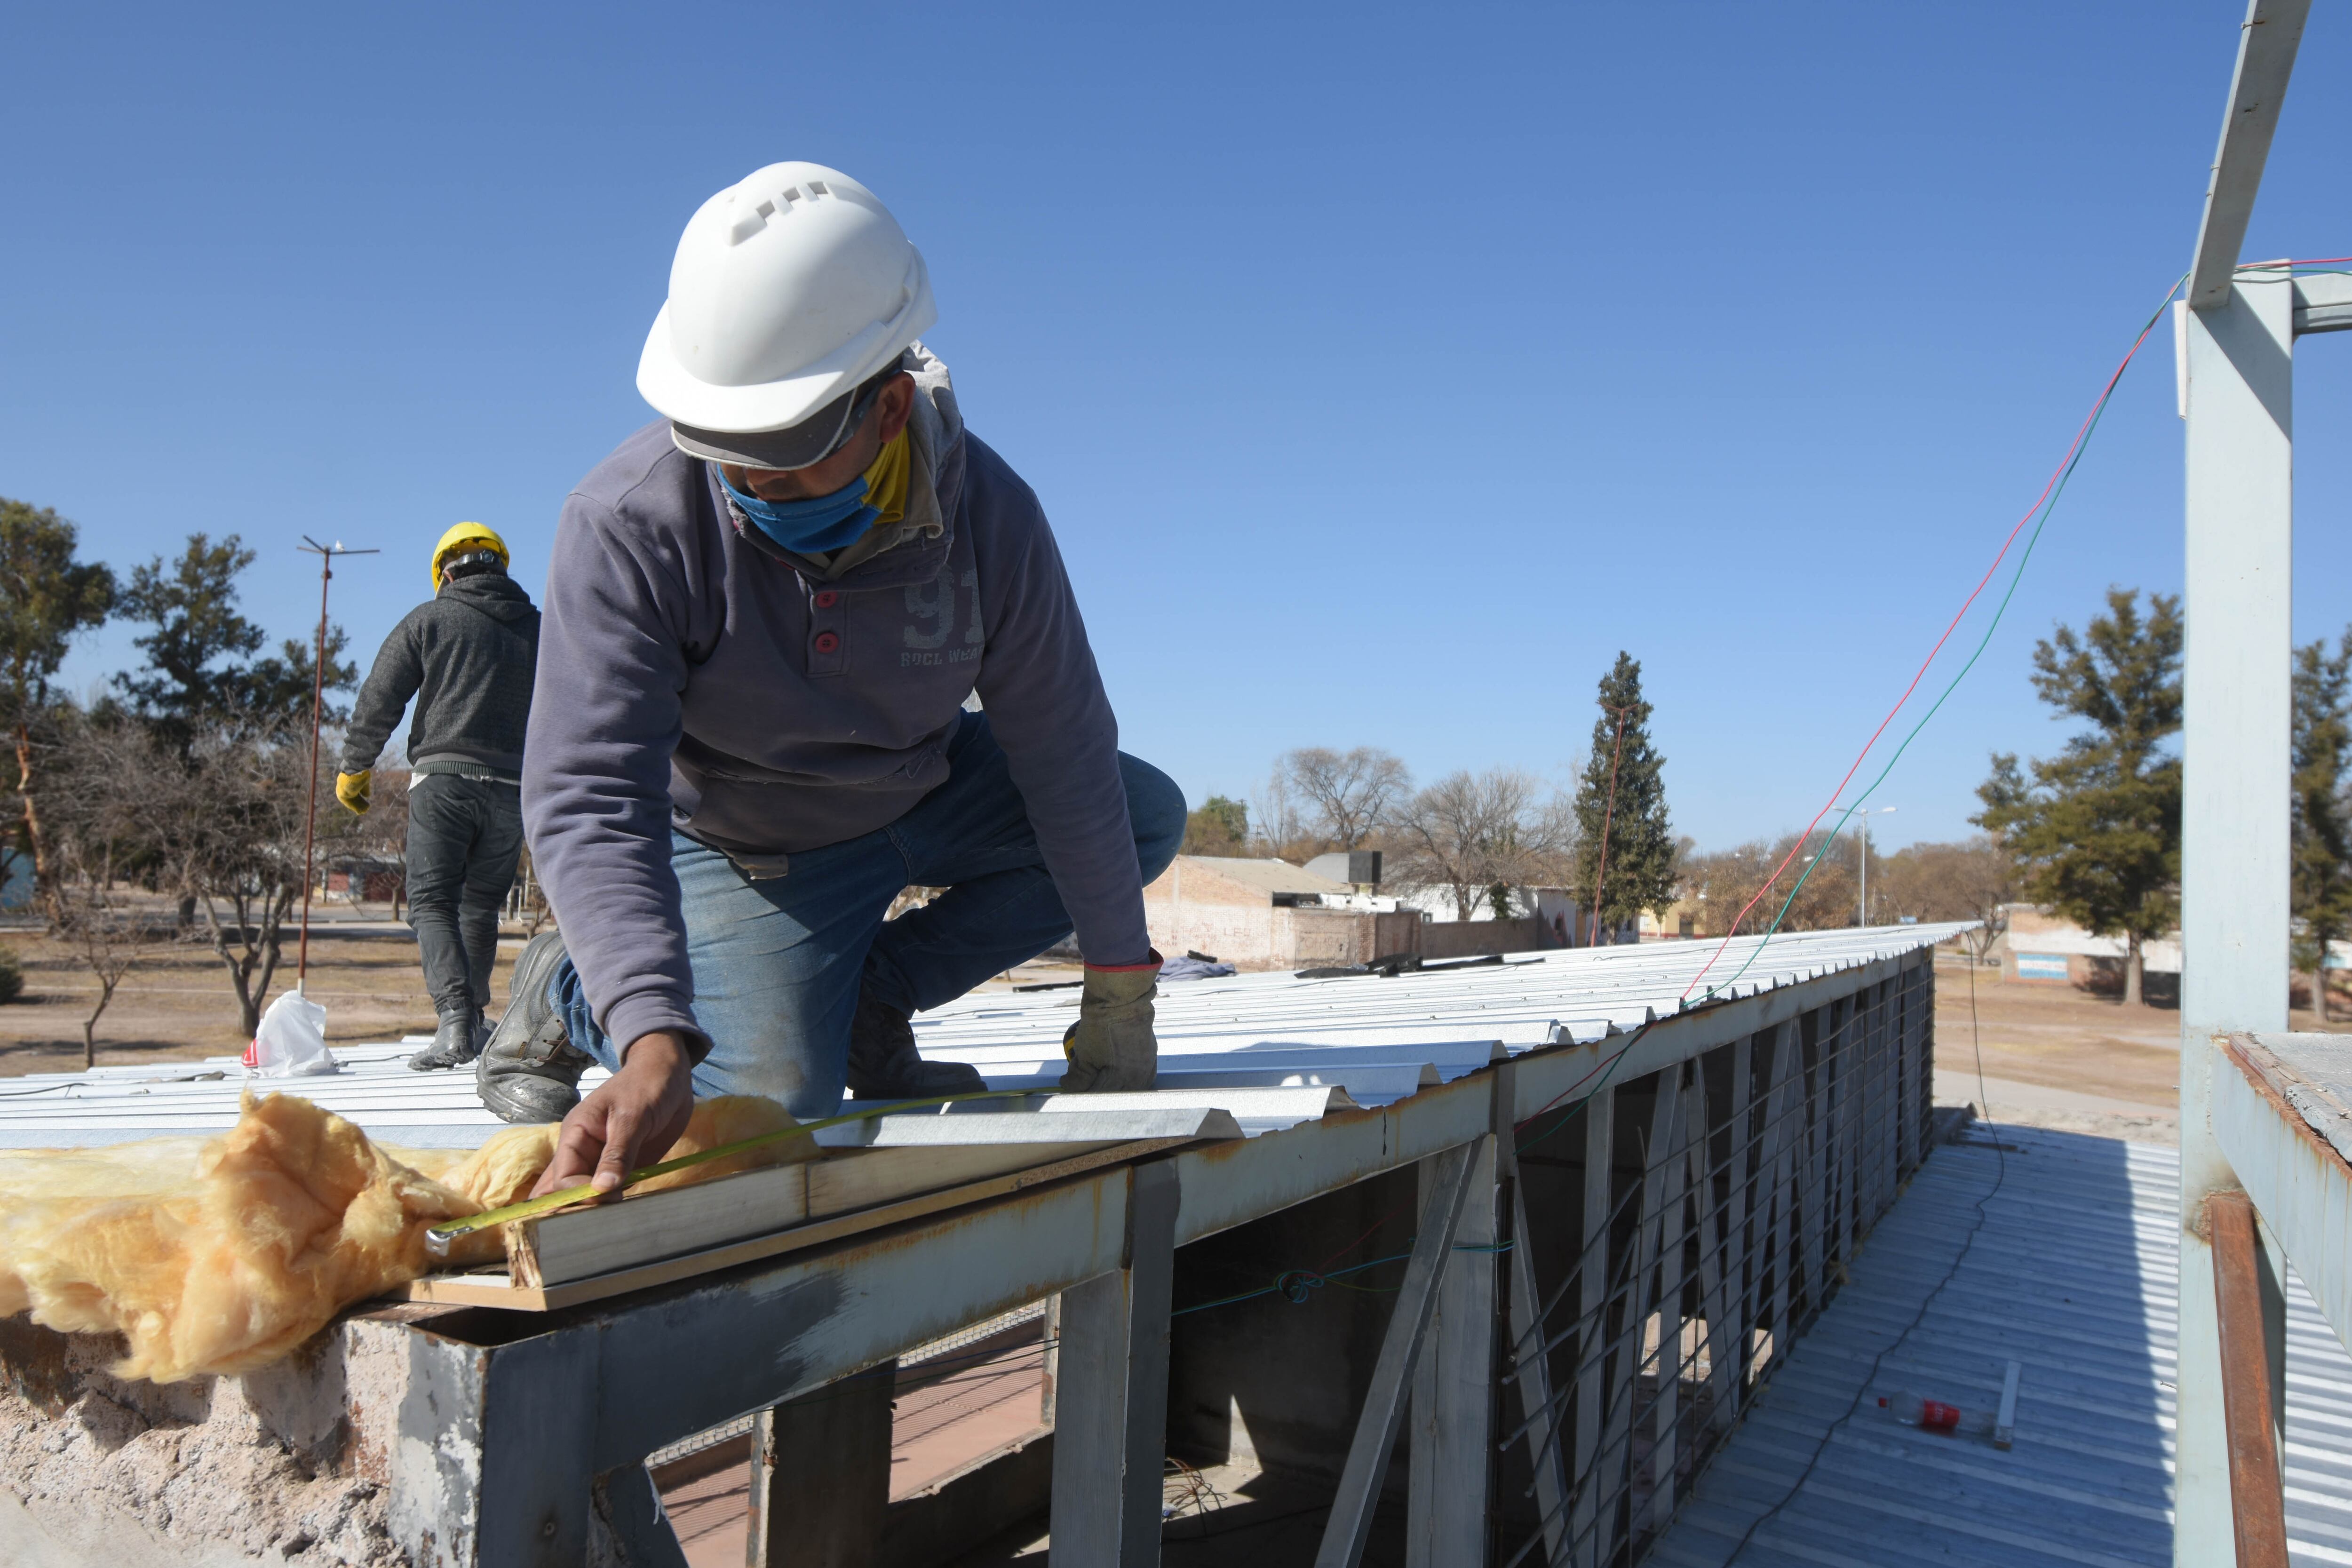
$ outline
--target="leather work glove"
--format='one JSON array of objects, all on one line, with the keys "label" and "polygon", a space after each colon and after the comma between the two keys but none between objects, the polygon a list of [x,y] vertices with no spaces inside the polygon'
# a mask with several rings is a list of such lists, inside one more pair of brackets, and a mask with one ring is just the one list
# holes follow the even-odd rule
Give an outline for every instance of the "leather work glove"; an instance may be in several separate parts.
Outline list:
[{"label": "leather work glove", "polygon": [[371,803],[372,769],[355,773],[338,773],[335,790],[338,800],[349,810],[357,816],[366,814]]},{"label": "leather work glove", "polygon": [[1058,1087],[1065,1092],[1113,1092],[1150,1090],[1155,1085],[1157,1058],[1153,1000],[1162,956],[1153,950],[1147,963],[1112,968],[1088,965],[1085,972],[1078,1020],[1066,1030],[1063,1044],[1069,1065]]}]

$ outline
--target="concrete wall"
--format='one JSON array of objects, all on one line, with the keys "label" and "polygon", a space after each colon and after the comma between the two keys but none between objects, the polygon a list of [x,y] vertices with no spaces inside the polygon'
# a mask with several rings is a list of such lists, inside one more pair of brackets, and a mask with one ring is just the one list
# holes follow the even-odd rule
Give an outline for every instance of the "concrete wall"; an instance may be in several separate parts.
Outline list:
[{"label": "concrete wall", "polygon": [[1426,961],[1538,950],[1559,945],[1540,918],[1532,916],[1502,921],[1427,922],[1421,931],[1421,954]]},{"label": "concrete wall", "polygon": [[1345,910],[1195,902],[1188,898],[1184,901],[1146,900],[1147,924],[1154,946],[1169,956],[1196,950],[1250,971],[1364,963],[1376,956],[1378,915]]},{"label": "concrete wall", "polygon": [[112,1336],[62,1335],[19,1318],[0,1320],[0,1563],[62,1568],[132,1568],[167,1563],[186,1568],[294,1560],[338,1568],[394,1568],[414,1561],[395,1542],[388,1504],[399,1453],[408,1346],[394,1312],[344,1320],[282,1363],[241,1377],[207,1377],[169,1385],[118,1379],[105,1370],[122,1352]]}]

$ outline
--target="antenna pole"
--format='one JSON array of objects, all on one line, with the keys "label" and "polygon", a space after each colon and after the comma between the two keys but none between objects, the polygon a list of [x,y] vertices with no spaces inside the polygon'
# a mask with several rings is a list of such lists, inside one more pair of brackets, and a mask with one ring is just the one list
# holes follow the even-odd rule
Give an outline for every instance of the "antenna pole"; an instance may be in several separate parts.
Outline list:
[{"label": "antenna pole", "polygon": [[328,600],[332,562],[337,556],[377,553],[375,550],[347,550],[339,542],[324,546],[304,535],[301,550],[320,555],[321,562],[320,611],[314,658],[313,710],[309,750],[310,766],[296,993],[303,994],[307,977],[307,963],[312,895],[319,758],[323,710],[323,674],[327,655]]}]

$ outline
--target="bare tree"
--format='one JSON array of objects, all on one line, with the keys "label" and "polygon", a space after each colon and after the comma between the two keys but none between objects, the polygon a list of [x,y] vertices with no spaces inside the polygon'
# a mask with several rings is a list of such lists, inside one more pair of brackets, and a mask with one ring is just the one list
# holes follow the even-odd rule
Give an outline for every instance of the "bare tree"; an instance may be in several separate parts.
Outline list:
[{"label": "bare tree", "polygon": [[86,1068],[96,1066],[96,1028],[121,982],[156,943],[171,940],[172,927],[148,920],[126,887],[118,886],[118,863],[143,858],[137,830],[139,798],[152,742],[134,726],[96,723],[68,704],[56,714],[59,734],[52,770],[59,788],[51,819],[52,875],[41,893],[53,934],[70,945],[100,986],[95,1005],[82,1022]]},{"label": "bare tree", "polygon": [[1559,797],[1542,798],[1539,780],[1522,770],[1500,768],[1475,774],[1460,771],[1417,793],[1400,811],[1387,836],[1396,847],[1397,863],[1387,879],[1394,883],[1445,888],[1454,899],[1458,919],[1469,920],[1482,901],[1494,905],[1494,889],[1523,886],[1556,878],[1573,842],[1572,809]]},{"label": "bare tree", "polygon": [[1276,769],[1309,816],[1309,826],[1327,850],[1351,850],[1363,847],[1411,799],[1412,774],[1401,760],[1383,750],[1359,746],[1344,752],[1319,747],[1294,749],[1276,761]]},{"label": "bare tree", "polygon": [[1280,859],[1310,848],[1303,842],[1307,837],[1299,806],[1284,766],[1278,761],[1266,780],[1247,804],[1256,840],[1265,854]]},{"label": "bare tree", "polygon": [[1682,896],[1696,906],[1696,925],[1704,935],[1756,934],[1773,930],[1820,930],[1853,925],[1858,900],[1856,848],[1850,836],[1816,831],[1801,841],[1791,833],[1770,844],[1759,840],[1729,850],[1687,856],[1679,869]]},{"label": "bare tree", "polygon": [[1897,915],[1928,921],[1975,921],[1979,924],[1965,940],[1973,955],[1980,963],[2007,925],[2007,907],[2018,900],[2020,880],[2014,860],[1990,834],[1958,842],[1918,844],[1885,857],[1873,867],[1871,884],[1874,895]]},{"label": "bare tree", "polygon": [[[147,748],[137,816],[139,836],[154,853],[159,877],[202,910],[210,942],[237,997],[243,1031],[255,1031],[282,959],[289,921],[302,889],[305,817],[310,805],[309,736],[230,722],[198,729],[177,754],[157,737]],[[356,830],[356,821],[330,804],[320,816],[321,858]],[[322,777],[318,799],[332,803],[331,777]],[[321,747],[321,769],[331,773],[331,752]]]}]

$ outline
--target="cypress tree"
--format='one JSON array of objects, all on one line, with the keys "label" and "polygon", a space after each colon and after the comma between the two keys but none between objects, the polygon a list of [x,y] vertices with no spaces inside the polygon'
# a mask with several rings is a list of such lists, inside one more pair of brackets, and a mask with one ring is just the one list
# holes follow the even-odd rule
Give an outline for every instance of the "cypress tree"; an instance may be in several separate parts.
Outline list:
[{"label": "cypress tree", "polygon": [[1612,670],[1600,681],[1597,700],[1601,712],[1594,724],[1589,759],[1574,801],[1579,839],[1576,854],[1577,893],[1589,920],[1597,910],[1601,932],[1612,932],[1645,910],[1662,912],[1675,900],[1676,854],[1662,776],[1664,759],[1654,747],[1647,726],[1653,709],[1642,695],[1639,663],[1622,650]]}]

